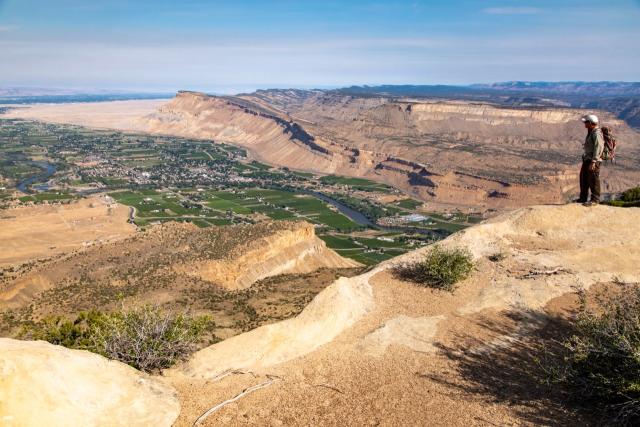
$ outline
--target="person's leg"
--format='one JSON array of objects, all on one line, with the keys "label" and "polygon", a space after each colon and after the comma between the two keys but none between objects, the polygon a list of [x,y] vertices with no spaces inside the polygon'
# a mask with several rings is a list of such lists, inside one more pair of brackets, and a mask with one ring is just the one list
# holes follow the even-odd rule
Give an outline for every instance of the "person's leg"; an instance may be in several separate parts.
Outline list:
[{"label": "person's leg", "polygon": [[587,202],[589,185],[588,178],[588,162],[583,162],[581,167],[579,179],[580,183],[580,191],[579,202],[583,203]]},{"label": "person's leg", "polygon": [[595,203],[599,203],[600,199],[600,178],[599,180],[600,163],[596,163],[596,167],[595,167],[594,171],[590,171],[589,176],[589,186],[591,193],[591,202]]}]

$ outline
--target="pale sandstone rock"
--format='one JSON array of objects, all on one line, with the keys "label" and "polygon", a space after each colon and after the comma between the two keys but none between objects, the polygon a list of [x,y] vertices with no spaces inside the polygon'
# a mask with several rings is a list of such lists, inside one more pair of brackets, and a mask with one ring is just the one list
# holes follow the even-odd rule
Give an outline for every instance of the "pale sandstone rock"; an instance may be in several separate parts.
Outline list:
[{"label": "pale sandstone rock", "polygon": [[126,365],[86,351],[71,350],[41,341],[22,341],[4,338],[0,338],[0,425],[21,427],[122,426],[171,426],[180,413],[180,406],[173,388]]},{"label": "pale sandstone rock", "polygon": [[355,261],[342,257],[335,252],[326,247],[325,242],[315,236],[315,231],[312,225],[305,225],[292,230],[280,230],[270,236],[262,238],[252,243],[242,256],[231,259],[215,260],[191,263],[175,267],[177,271],[215,282],[229,289],[244,289],[250,287],[255,282],[264,278],[282,274],[306,274],[322,268],[348,268],[357,267],[361,265]]},{"label": "pale sandstone rock", "polygon": [[414,318],[403,315],[400,315],[388,321],[382,326],[364,338],[363,346],[364,350],[373,355],[378,356],[382,355],[390,345],[401,345],[415,351],[427,353],[435,352],[436,348],[433,344],[433,339],[437,331],[437,324],[446,317],[442,316],[422,317]]},{"label": "pale sandstone rock", "polygon": [[[484,285],[471,300],[457,299],[454,303],[458,308],[452,312],[460,315],[471,315],[486,309],[499,310],[537,310],[554,298],[573,291],[577,285],[586,288],[596,283],[617,280],[640,283],[640,208],[623,209],[604,206],[587,208],[577,204],[560,206],[537,206],[510,212],[451,236],[440,243],[446,247],[467,247],[476,259],[501,252],[515,259],[523,273],[498,272],[489,285]],[[213,378],[228,369],[265,368],[309,354],[325,344],[330,345],[334,339],[368,314],[375,317],[377,306],[369,280],[373,276],[398,264],[420,260],[431,248],[426,247],[385,262],[366,274],[350,278],[342,278],[319,294],[298,317],[256,329],[199,351],[185,364],[170,371],[173,375],[197,378]],[[420,352],[432,352],[439,326],[451,319],[451,313],[412,318],[398,310],[396,316],[375,325],[373,331],[357,339],[352,344],[374,356],[381,356],[390,345],[398,345]],[[458,285],[462,288],[475,287],[477,278],[473,276]],[[514,338],[506,335],[496,342],[509,344]]]},{"label": "pale sandstone rock", "polygon": [[195,353],[187,363],[166,372],[169,376],[183,376],[208,379],[213,378],[230,369],[241,369],[267,367],[293,359],[308,353],[332,340],[374,308],[374,300],[371,286],[368,282],[369,278],[376,270],[354,278],[341,278],[320,293],[297,317],[273,324],[264,326],[226,340]]}]

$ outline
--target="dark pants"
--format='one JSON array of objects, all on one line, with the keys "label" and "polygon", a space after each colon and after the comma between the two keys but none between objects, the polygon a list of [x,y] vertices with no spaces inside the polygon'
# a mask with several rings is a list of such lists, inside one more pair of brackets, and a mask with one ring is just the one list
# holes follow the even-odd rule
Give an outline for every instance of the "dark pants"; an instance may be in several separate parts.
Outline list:
[{"label": "dark pants", "polygon": [[587,202],[589,189],[591,192],[591,201],[595,202],[599,202],[600,198],[600,180],[599,176],[600,168],[600,162],[597,162],[594,171],[590,170],[591,161],[583,161],[580,173],[580,195],[579,202]]}]

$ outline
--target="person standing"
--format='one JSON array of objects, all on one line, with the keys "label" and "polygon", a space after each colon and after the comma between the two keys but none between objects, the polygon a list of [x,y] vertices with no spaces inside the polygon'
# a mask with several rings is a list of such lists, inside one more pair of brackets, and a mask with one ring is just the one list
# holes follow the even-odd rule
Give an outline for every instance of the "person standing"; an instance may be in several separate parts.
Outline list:
[{"label": "person standing", "polygon": [[[599,203],[600,199],[600,181],[599,174],[602,161],[602,156],[604,149],[604,138],[601,130],[599,126],[599,120],[597,116],[590,114],[585,116],[581,119],[588,131],[584,144],[584,153],[582,157],[583,162],[580,173],[580,196],[578,202],[585,204],[585,206],[591,206]],[[588,201],[589,190],[591,193],[591,197]]]}]

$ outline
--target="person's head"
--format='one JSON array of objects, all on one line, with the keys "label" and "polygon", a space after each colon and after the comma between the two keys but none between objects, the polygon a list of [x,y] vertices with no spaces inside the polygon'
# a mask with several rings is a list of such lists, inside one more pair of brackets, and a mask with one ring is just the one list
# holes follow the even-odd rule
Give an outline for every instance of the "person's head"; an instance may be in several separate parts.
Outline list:
[{"label": "person's head", "polygon": [[590,129],[590,130],[595,128],[598,126],[599,120],[597,116],[592,114],[588,114],[590,115],[583,116],[581,120],[585,124],[585,128]]}]

